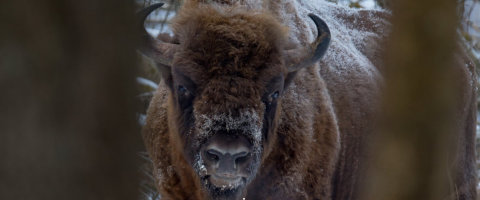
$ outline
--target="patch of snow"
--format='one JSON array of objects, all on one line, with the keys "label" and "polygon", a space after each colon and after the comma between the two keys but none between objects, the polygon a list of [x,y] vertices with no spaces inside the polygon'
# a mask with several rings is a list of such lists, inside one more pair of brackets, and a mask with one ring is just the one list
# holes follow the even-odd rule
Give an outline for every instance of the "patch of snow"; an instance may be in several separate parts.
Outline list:
[{"label": "patch of snow", "polygon": [[[162,20],[167,19],[167,21],[171,19],[175,16],[175,11],[172,10],[170,11],[158,9],[155,11],[147,17],[146,21],[164,21]],[[169,6],[165,6],[163,7],[167,7]]]},{"label": "patch of snow", "polygon": [[170,21],[176,14],[176,13],[175,9],[169,7],[172,6],[167,3],[168,2],[163,2],[166,4],[162,7],[164,8],[168,8],[170,10],[162,9],[158,9],[153,12],[146,18],[145,22],[145,28],[148,33],[154,37],[158,36],[159,33],[167,33],[171,35],[173,35],[173,34],[172,30],[168,27],[168,21]]},{"label": "patch of snow", "polygon": [[373,0],[364,0],[366,1],[361,1],[360,4],[363,8],[369,9],[373,9],[376,8],[376,2]]},{"label": "patch of snow", "polygon": [[161,29],[162,25],[160,24],[155,24],[150,27],[146,27],[145,30],[146,28],[147,34],[148,32],[151,36],[156,37],[161,33],[167,33],[171,36],[173,36],[173,33],[171,29],[167,27],[166,26],[163,30]]}]

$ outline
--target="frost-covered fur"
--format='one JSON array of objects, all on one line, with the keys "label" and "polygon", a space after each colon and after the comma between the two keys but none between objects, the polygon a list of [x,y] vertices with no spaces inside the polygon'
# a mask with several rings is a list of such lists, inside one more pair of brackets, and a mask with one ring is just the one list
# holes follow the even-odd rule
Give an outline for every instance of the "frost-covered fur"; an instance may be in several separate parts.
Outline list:
[{"label": "frost-covered fur", "polygon": [[[197,1],[188,1],[177,17],[172,26],[181,45],[198,48],[194,45],[209,44],[215,35],[191,35],[199,28],[211,27],[219,33],[237,37],[245,32],[244,44],[257,43],[264,48],[256,49],[253,56],[247,57],[248,45],[238,48],[246,48],[233,53],[228,46],[206,47],[205,53],[200,55],[184,52],[176,57],[177,62],[194,59],[201,65],[215,66],[215,61],[222,62],[220,58],[231,56],[235,65],[243,68],[223,72],[211,79],[216,69],[184,68],[194,83],[202,83],[202,91],[219,93],[212,98],[201,98],[194,103],[195,129],[183,130],[188,122],[175,120],[182,118],[175,107],[176,99],[165,83],[161,83],[149,107],[147,120],[143,133],[145,144],[154,164],[154,173],[163,199],[209,199],[198,178],[204,168],[198,155],[184,151],[185,145],[191,145],[181,132],[191,133],[188,137],[208,137],[215,128],[214,122],[229,124],[253,134],[254,140],[262,144],[261,164],[256,175],[242,195],[248,199],[357,199],[357,187],[363,178],[362,162],[366,161],[365,146],[374,126],[375,107],[381,81],[381,42],[387,34],[389,27],[387,12],[379,10],[348,9],[327,2],[312,0],[198,0],[210,6],[198,8],[195,12]],[[284,69],[261,65],[266,62],[274,66],[282,61],[275,60],[282,56],[278,49],[305,45],[314,40],[316,33],[315,26],[307,16],[308,12],[316,14],[329,25],[332,35],[332,41],[328,51],[319,64],[300,70],[291,84],[283,93],[268,139],[258,138],[258,130],[262,123],[263,109],[262,105],[250,106],[256,101],[246,102],[237,96],[248,95],[253,99],[258,98],[267,78]],[[465,131],[459,140],[459,154],[456,161],[458,199],[471,199],[475,198],[473,142],[475,112],[474,78],[472,62],[462,72],[464,105],[459,110],[458,128]],[[225,96],[219,95],[231,92],[226,81],[242,81],[224,78],[238,73],[245,78],[258,81],[256,85],[245,84],[229,98],[228,105],[220,105]],[[233,22],[227,29],[200,23],[197,18],[204,17],[204,22],[215,24],[216,20],[225,20],[216,14],[226,16],[242,15],[250,23],[244,24]],[[246,111],[241,114],[237,113],[232,116],[217,113],[227,113],[230,108],[235,106]],[[277,24],[277,20],[288,27],[288,40],[283,37],[284,29]],[[206,54],[219,57],[205,61]],[[259,66],[265,71],[263,76],[258,77]],[[240,121],[253,124],[231,123]],[[261,28],[261,32],[249,32]]]},{"label": "frost-covered fur", "polygon": [[258,148],[261,142],[262,136],[261,130],[263,123],[262,119],[259,116],[256,111],[245,110],[240,112],[239,116],[233,116],[229,113],[215,114],[210,115],[193,113],[197,114],[195,117],[195,126],[198,131],[200,136],[200,140],[204,140],[201,138],[207,138],[216,131],[220,131],[226,128],[226,131],[233,130],[237,130],[242,132],[242,134],[252,134],[249,138],[253,138],[253,145]]}]

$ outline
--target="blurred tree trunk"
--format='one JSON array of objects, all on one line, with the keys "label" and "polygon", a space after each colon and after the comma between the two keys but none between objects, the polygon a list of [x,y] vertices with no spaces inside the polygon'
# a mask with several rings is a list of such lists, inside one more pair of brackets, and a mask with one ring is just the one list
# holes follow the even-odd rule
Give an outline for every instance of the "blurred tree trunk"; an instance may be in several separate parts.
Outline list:
[{"label": "blurred tree trunk", "polygon": [[[457,24],[456,1],[448,0],[400,0],[393,3],[393,28],[387,54],[385,82],[386,86],[384,105],[383,127],[380,131],[372,151],[375,156],[371,164],[369,178],[366,182],[364,200],[407,200],[472,199],[472,196],[461,196],[462,185],[456,185],[456,178],[471,170],[462,171],[464,163],[454,163],[464,161],[466,155],[456,156],[462,152],[455,151],[458,140],[466,140],[461,148],[473,150],[473,138],[461,138],[465,131],[470,136],[475,134],[470,128],[460,130],[457,124],[472,123],[466,127],[473,126],[474,118],[460,119],[458,113],[474,112],[474,108],[464,109],[462,99],[462,92],[471,94],[471,91],[465,90],[471,82],[465,83],[457,76],[463,67],[455,64],[454,52],[456,48],[456,28]],[[475,176],[468,175],[468,179],[473,181]],[[473,165],[469,157],[466,165]]]},{"label": "blurred tree trunk", "polygon": [[141,139],[135,123],[133,103],[135,93],[134,82],[136,63],[135,44],[133,26],[134,15],[133,1],[103,0],[83,0],[79,1],[47,0],[43,1],[15,0],[0,2],[0,162],[0,199],[113,199],[135,199],[139,197],[137,184],[138,160],[136,154],[141,148]]}]

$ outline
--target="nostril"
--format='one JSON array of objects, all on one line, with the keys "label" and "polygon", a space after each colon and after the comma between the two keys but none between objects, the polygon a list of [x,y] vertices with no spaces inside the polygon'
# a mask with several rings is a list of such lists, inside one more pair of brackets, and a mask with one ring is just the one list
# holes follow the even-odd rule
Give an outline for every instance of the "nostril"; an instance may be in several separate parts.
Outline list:
[{"label": "nostril", "polygon": [[239,153],[235,155],[234,154],[235,163],[237,164],[241,164],[245,162],[249,158],[250,154],[251,153],[246,152],[243,152]]},{"label": "nostril", "polygon": [[218,152],[214,150],[210,149],[211,150],[207,150],[205,153],[207,158],[213,161],[218,161],[220,158],[221,154]]}]

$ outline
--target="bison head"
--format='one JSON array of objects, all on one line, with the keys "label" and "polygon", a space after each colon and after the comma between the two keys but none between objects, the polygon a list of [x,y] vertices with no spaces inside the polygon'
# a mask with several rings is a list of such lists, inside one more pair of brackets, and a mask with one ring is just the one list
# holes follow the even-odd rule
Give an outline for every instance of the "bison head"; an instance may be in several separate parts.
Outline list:
[{"label": "bison head", "polygon": [[153,38],[144,31],[143,22],[150,12],[163,4],[155,4],[139,12],[143,44],[140,50],[156,62],[170,93],[169,130],[179,140],[177,147],[198,177],[206,192],[212,199],[237,198],[254,178],[263,159],[268,155],[275,143],[276,137],[275,132],[281,105],[281,100],[285,90],[299,69],[312,64],[321,58],[329,45],[330,33],[326,23],[313,14],[309,15],[317,26],[318,36],[314,42],[305,47],[287,50],[287,30],[275,18],[268,14],[232,8],[215,7],[206,5],[193,8],[184,7],[172,22],[174,37],[170,42],[161,41]]}]

